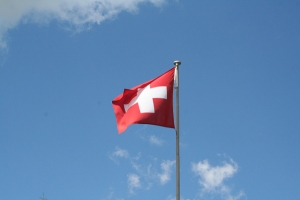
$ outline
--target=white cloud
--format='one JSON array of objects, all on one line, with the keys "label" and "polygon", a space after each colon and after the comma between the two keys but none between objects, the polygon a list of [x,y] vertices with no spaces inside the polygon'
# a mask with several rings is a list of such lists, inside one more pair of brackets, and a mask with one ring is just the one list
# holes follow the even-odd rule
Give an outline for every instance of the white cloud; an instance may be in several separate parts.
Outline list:
[{"label": "white cloud", "polygon": [[160,139],[153,135],[152,134],[149,138],[150,143],[156,145],[161,146],[162,145],[164,141]]},{"label": "white cloud", "polygon": [[237,200],[241,198],[244,194],[241,190],[238,195],[234,196],[231,193],[231,189],[227,186],[224,183],[225,180],[232,177],[238,170],[238,165],[232,160],[230,160],[230,163],[224,162],[225,163],[221,166],[216,166],[214,167],[209,164],[208,160],[204,160],[203,162],[193,163],[192,166],[192,171],[196,173],[199,177],[200,175],[199,183],[202,187],[202,193],[207,193],[205,192],[220,194],[224,199],[229,200]]},{"label": "white cloud", "polygon": [[80,26],[87,24],[99,24],[105,20],[113,18],[119,13],[123,11],[132,12],[136,12],[140,3],[151,3],[156,6],[162,5],[167,0],[0,0],[0,47],[6,47],[6,41],[4,40],[4,36],[7,32],[9,30],[20,24],[29,22],[44,23],[52,20],[56,20],[70,23],[71,25]]},{"label": "white cloud", "polygon": [[163,161],[161,164],[162,173],[158,174],[159,179],[161,184],[165,184],[171,179],[170,174],[171,176],[172,169],[175,163],[175,161],[165,160],[167,161]]},{"label": "white cloud", "polygon": [[139,160],[141,156],[141,153],[140,152],[135,156],[134,157],[130,155],[128,151],[124,149],[122,149],[117,146],[115,147],[115,151],[111,153],[109,153],[109,158],[113,160],[116,160],[117,157],[123,158],[131,160]]},{"label": "white cloud", "polygon": [[127,150],[121,149],[118,147],[116,147],[116,149],[112,154],[112,156],[116,157],[120,157],[127,158],[129,157],[129,154]]},{"label": "white cloud", "polygon": [[[119,164],[118,160],[121,158],[125,158],[125,161],[129,163],[133,172],[127,175],[129,192],[130,194],[134,194],[136,189],[144,189],[148,190],[152,187],[153,183],[159,183],[162,185],[164,185],[171,180],[171,175],[176,161],[166,160],[162,161],[160,165],[161,169],[160,173],[155,164],[149,163],[144,163],[140,152],[136,157],[132,157],[127,150],[116,147],[114,152],[109,154],[109,158],[118,164]],[[152,160],[156,163],[157,159]]]},{"label": "white cloud", "polygon": [[202,161],[204,162],[198,162],[198,164],[193,164],[192,167],[193,171],[201,177],[200,183],[204,188],[204,190],[208,191],[212,191],[221,186],[222,186],[224,180],[231,177],[236,173],[238,168],[236,164],[235,163],[231,164],[225,162],[223,166],[221,166],[211,167],[207,160]]},{"label": "white cloud", "polygon": [[108,154],[109,158],[115,162],[117,164],[119,164],[118,159],[119,158],[121,158],[130,159],[130,155],[128,151],[124,149],[118,148],[120,147],[115,147],[115,151],[111,153]]},{"label": "white cloud", "polygon": [[141,188],[140,177],[138,175],[134,174],[128,174],[128,185],[130,194],[134,194],[134,189],[136,189]]}]

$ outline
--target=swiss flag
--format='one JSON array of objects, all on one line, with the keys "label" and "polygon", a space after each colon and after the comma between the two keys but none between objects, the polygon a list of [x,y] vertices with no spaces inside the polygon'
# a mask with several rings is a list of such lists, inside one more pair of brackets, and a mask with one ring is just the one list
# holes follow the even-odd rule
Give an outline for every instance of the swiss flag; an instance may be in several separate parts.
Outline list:
[{"label": "swiss flag", "polygon": [[112,103],[116,117],[117,125],[119,134],[126,130],[129,125],[134,124],[149,124],[172,128],[175,128],[174,124],[173,109],[173,94],[174,76],[174,72],[175,68],[173,68],[158,77],[134,87],[130,89],[124,89],[124,92],[115,98]]}]

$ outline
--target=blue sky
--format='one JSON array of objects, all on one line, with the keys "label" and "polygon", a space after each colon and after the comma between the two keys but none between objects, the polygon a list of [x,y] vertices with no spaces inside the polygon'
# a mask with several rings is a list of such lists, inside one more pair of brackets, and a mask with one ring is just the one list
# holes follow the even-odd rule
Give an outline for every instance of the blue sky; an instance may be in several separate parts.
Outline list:
[{"label": "blue sky", "polygon": [[300,1],[237,1],[127,0],[41,0],[37,3],[33,0],[0,0],[0,179],[0,199],[20,199],[28,200],[39,199],[44,194],[48,200],[74,199],[125,200],[155,199],[170,200],[175,199],[175,130],[147,125],[132,125],[123,134],[118,135],[111,101],[126,88],[130,88],[160,75],[172,67],[174,60],[181,60],[180,75],[181,179],[181,200],[244,200],[259,199],[298,200],[300,196],[300,56]]}]

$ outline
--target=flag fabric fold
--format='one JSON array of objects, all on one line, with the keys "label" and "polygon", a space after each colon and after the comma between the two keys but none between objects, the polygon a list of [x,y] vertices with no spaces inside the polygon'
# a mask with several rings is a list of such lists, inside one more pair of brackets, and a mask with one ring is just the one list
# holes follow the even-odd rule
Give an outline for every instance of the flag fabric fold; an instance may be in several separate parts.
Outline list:
[{"label": "flag fabric fold", "polygon": [[166,72],[158,77],[136,86],[130,89],[124,89],[123,93],[116,97],[112,102],[113,107],[116,118],[118,131],[119,134],[123,132],[132,124],[148,124],[166,127],[171,128],[175,128],[174,124],[173,107],[173,98],[174,76],[174,72],[175,68],[172,68]]}]

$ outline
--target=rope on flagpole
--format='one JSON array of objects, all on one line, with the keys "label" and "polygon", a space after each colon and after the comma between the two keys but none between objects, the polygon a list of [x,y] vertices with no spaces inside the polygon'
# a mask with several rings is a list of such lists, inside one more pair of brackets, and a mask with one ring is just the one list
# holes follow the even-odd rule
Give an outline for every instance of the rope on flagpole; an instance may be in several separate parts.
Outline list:
[{"label": "rope on flagpole", "polygon": [[179,139],[179,65],[181,65],[181,63],[179,60],[175,60],[177,61],[174,61],[175,69],[175,80],[176,98],[176,200],[180,200],[180,153],[179,144],[180,146]]}]

